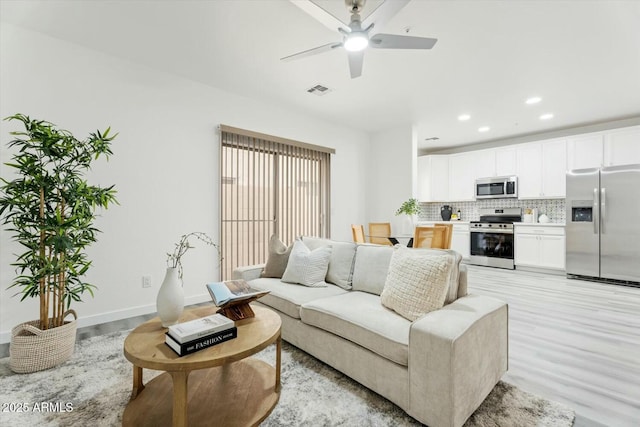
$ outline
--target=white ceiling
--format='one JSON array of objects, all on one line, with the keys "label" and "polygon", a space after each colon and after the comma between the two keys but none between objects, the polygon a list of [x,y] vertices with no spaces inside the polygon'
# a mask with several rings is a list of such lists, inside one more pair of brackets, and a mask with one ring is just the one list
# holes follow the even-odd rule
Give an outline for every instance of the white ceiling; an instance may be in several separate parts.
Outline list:
[{"label": "white ceiling", "polygon": [[[403,35],[408,26],[410,35],[439,38],[433,50],[422,51],[374,49],[366,52],[362,78],[350,79],[345,51],[338,50],[286,63],[278,58],[341,39],[287,0],[139,1],[135,0],[1,1],[1,20],[249,97],[262,99],[372,133],[410,124],[416,125],[420,147],[427,150],[482,142],[640,115],[640,1],[544,1],[525,0],[509,1],[412,0],[381,31]],[[320,0],[316,2],[344,21],[349,17],[343,0]],[[333,90],[320,98],[305,91],[319,83]],[[543,98],[538,105],[525,105],[524,99],[535,95]],[[370,0],[363,11],[365,17],[381,0]],[[459,122],[456,117],[464,112],[472,115],[468,122]],[[551,111],[556,117],[542,122],[538,116]],[[478,127],[488,125],[491,131],[479,134]],[[439,141],[424,142],[425,138],[436,136]]]}]

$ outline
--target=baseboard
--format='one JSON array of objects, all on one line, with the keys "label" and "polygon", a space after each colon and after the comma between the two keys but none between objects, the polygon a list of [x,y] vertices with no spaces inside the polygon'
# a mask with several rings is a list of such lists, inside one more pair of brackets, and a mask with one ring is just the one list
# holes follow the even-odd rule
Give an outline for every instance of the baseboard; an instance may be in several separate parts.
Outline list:
[{"label": "baseboard", "polygon": [[552,269],[535,267],[516,265],[515,270],[525,271],[537,273],[542,273],[554,275],[566,276],[566,274],[565,270]]},{"label": "baseboard", "polygon": [[[148,305],[133,307],[120,310],[97,314],[79,318],[77,326],[79,328],[97,325],[144,315],[151,314],[156,312],[156,304],[150,304]],[[185,306],[211,301],[211,296],[207,293],[185,298]],[[0,344],[10,343],[11,339],[11,330],[10,330],[0,332]]]}]

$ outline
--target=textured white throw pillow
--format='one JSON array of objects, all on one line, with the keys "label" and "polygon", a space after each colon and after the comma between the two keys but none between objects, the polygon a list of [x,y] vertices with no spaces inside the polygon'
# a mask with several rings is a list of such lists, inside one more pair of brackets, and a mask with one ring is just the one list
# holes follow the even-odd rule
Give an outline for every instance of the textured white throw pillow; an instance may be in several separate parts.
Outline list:
[{"label": "textured white throw pillow", "polygon": [[392,257],[385,285],[381,295],[381,304],[411,321],[415,320],[427,313],[443,307],[448,289],[448,281],[453,263],[453,259],[447,254],[427,254],[416,252],[412,249],[397,247]]},{"label": "textured white throw pillow", "polygon": [[318,248],[312,251],[300,240],[296,240],[293,245],[286,269],[281,279],[283,282],[299,284],[312,287],[318,287],[327,286],[324,280],[328,270],[329,263],[331,256],[331,247],[327,246]]}]

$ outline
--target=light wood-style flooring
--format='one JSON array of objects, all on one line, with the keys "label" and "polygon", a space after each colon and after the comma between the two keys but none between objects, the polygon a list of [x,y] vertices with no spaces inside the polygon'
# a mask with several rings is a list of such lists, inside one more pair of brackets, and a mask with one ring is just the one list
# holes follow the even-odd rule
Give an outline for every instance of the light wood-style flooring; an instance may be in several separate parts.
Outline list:
[{"label": "light wood-style flooring", "polygon": [[576,426],[640,426],[640,288],[571,279],[561,276],[474,266],[469,266],[469,292],[497,297],[509,303],[509,370],[504,379],[524,390],[570,406],[576,411]]}]

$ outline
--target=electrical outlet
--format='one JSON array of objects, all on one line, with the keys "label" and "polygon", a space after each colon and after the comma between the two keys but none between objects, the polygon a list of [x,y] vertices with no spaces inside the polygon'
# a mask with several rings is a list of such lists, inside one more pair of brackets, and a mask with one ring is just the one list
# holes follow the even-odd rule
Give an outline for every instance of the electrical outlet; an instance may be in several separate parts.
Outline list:
[{"label": "electrical outlet", "polygon": [[142,287],[144,288],[148,288],[152,286],[152,280],[151,276],[145,275],[146,276],[142,276]]}]

